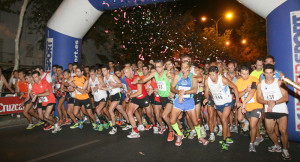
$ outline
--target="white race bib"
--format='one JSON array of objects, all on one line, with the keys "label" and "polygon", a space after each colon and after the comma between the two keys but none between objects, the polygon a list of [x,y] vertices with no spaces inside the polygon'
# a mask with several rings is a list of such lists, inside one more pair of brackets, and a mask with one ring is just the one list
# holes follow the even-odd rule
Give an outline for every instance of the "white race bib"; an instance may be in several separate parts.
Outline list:
[{"label": "white race bib", "polygon": [[[179,90],[184,89],[182,90],[187,91],[191,89],[192,88],[188,87],[179,86],[178,89]],[[182,97],[186,98],[190,98],[191,95],[189,94],[187,94]]]},{"label": "white race bib", "polygon": [[[136,93],[138,91],[136,90],[132,90],[132,94]],[[138,96],[136,97],[142,97],[144,95],[142,94]]]},{"label": "white race bib", "polygon": [[39,97],[40,101],[43,102],[48,102],[48,101],[47,97]]},{"label": "white race bib", "polygon": [[158,90],[161,91],[166,91],[166,82],[164,81],[158,81],[156,82],[157,84]]}]

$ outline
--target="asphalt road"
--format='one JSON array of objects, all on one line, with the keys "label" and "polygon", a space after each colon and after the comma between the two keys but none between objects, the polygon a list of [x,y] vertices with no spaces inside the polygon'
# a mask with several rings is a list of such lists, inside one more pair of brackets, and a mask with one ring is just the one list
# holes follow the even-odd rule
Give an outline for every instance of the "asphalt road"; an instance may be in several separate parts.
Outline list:
[{"label": "asphalt road", "polygon": [[[117,135],[110,136],[107,129],[102,132],[94,131],[90,124],[85,124],[83,129],[70,130],[68,126],[64,126],[62,131],[55,134],[43,131],[41,127],[37,127],[31,130],[25,130],[26,125],[17,126],[0,129],[0,161],[90,161],[201,161],[244,161],[253,161],[257,162],[262,161],[282,161],[281,153],[271,153],[267,151],[267,147],[272,145],[271,140],[266,140],[256,148],[257,153],[248,153],[249,140],[248,136],[233,134],[234,143],[229,147],[229,151],[222,151],[218,141],[222,139],[219,136],[214,143],[209,143],[208,146],[204,146],[195,139],[194,140],[184,139],[181,147],[176,147],[174,142],[167,142],[167,132],[163,135],[154,135],[152,129],[149,131],[141,132],[141,138],[137,139],[129,139],[125,136],[130,132],[118,129]],[[289,150],[292,157],[292,161],[300,161],[300,143],[292,143],[291,141]]]}]

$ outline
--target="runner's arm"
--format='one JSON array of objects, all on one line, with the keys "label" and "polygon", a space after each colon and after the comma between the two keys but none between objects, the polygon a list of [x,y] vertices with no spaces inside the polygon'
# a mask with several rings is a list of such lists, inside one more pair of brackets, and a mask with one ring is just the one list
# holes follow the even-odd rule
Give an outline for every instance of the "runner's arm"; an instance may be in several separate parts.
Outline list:
[{"label": "runner's arm", "polygon": [[257,95],[256,99],[258,100],[256,101],[262,104],[267,104],[267,101],[265,100],[264,99],[261,88],[261,81],[257,86],[257,92],[256,96]]},{"label": "runner's arm", "polygon": [[145,83],[155,76],[155,73],[157,72],[153,72],[151,73],[146,77],[143,79],[138,80],[138,82],[136,83],[142,84],[140,83]]},{"label": "runner's arm", "polygon": [[174,79],[171,86],[171,92],[177,94],[181,93],[180,92],[180,91],[176,89],[176,86],[178,81],[179,75],[175,75]]},{"label": "runner's arm", "polygon": [[[228,84],[229,87],[233,89],[235,96],[238,96],[239,94],[237,87],[235,84],[225,77],[223,75],[222,80],[224,85]],[[240,103],[240,102],[237,98],[236,103]]]},{"label": "runner's arm", "polygon": [[275,101],[275,105],[278,104],[282,103],[290,101],[289,100],[289,96],[287,90],[287,88],[285,82],[283,82],[280,80],[278,80],[278,85],[282,94],[282,97],[279,99]]}]

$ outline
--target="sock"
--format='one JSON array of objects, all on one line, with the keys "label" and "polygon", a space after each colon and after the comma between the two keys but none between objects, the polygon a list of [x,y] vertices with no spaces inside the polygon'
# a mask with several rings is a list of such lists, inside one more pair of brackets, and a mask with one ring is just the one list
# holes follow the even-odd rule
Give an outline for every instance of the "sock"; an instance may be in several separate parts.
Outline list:
[{"label": "sock", "polygon": [[196,125],[198,126],[195,126],[196,134],[197,132],[198,139],[201,138],[200,127],[200,125]]},{"label": "sock", "polygon": [[222,130],[222,125],[219,125],[219,129]]},{"label": "sock", "polygon": [[139,133],[137,127],[134,127],[133,130],[134,131],[137,133]]},{"label": "sock", "polygon": [[177,123],[176,123],[172,125],[172,127],[179,136],[182,136],[182,132],[181,132]]},{"label": "sock", "polygon": [[153,127],[157,127],[156,123],[154,126],[153,124]]},{"label": "sock", "polygon": [[247,119],[246,121],[245,117],[241,122],[242,123],[249,123]]}]

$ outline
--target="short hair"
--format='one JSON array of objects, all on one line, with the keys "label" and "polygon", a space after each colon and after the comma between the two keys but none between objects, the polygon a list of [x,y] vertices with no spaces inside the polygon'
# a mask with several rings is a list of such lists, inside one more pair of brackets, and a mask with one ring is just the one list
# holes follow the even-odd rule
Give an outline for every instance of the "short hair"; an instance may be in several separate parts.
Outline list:
[{"label": "short hair", "polygon": [[96,68],[95,67],[91,67],[89,70],[89,72],[96,72]]},{"label": "short hair", "polygon": [[211,66],[208,70],[208,72],[214,72],[218,73],[219,71],[217,66]]},{"label": "short hair", "polygon": [[43,70],[43,67],[40,65],[39,65],[34,68],[36,69]]},{"label": "short hair", "polygon": [[258,57],[255,62],[256,63],[258,61],[262,61],[263,62],[264,61],[262,57]]},{"label": "short hair", "polygon": [[69,69],[67,69],[62,72],[65,73],[63,72],[71,73]]},{"label": "short hair", "polygon": [[243,70],[248,70],[250,74],[250,68],[248,64],[242,64],[239,69],[239,73],[240,72]]},{"label": "short hair", "polygon": [[149,64],[150,68],[150,70],[155,69],[154,65],[153,64]]},{"label": "short hair", "polygon": [[77,66],[78,68],[79,64],[78,62],[75,62],[71,65],[73,66]]},{"label": "short hair", "polygon": [[67,64],[70,65],[74,65],[71,63]]},{"label": "short hair", "polygon": [[175,62],[172,60],[170,59],[165,62],[169,62],[167,61],[171,62],[174,66]]},{"label": "short hair", "polygon": [[88,66],[84,66],[84,68],[86,68],[90,69],[90,67]]},{"label": "short hair", "polygon": [[270,58],[274,61],[272,62],[275,62],[275,58],[271,55],[268,55],[265,59],[265,60],[269,58]]},{"label": "short hair", "polygon": [[120,71],[121,72],[123,68],[121,66],[117,66],[114,68],[114,72]]},{"label": "short hair", "polygon": [[55,67],[57,68],[59,66],[56,64],[55,63],[52,67],[52,68]]},{"label": "short hair", "polygon": [[23,69],[21,69],[16,72],[21,73],[19,72],[23,73],[25,75],[26,75],[26,71]]},{"label": "short hair", "polygon": [[56,68],[58,69],[58,68],[62,70],[63,70],[63,67],[59,65],[58,64]]},{"label": "short hair", "polygon": [[149,68],[149,64],[145,64],[141,67],[146,67],[149,71],[150,69]]},{"label": "short hair", "polygon": [[40,72],[38,71],[33,71],[31,75],[33,75],[38,74],[36,75],[40,76]]},{"label": "short hair", "polygon": [[101,68],[102,70],[104,68],[108,70],[110,69],[108,65],[102,65]]},{"label": "short hair", "polygon": [[84,71],[83,67],[79,66],[77,66],[76,69],[78,69],[83,72],[84,72]]},{"label": "short hair", "polygon": [[162,60],[156,60],[155,63],[162,63],[160,64],[164,65],[164,61]]},{"label": "short hair", "polygon": [[116,63],[112,60],[109,60],[108,63],[111,62],[114,64]]},{"label": "short hair", "polygon": [[275,66],[271,64],[268,64],[264,65],[263,71],[265,72],[266,69],[273,69],[271,70],[275,71]]}]

